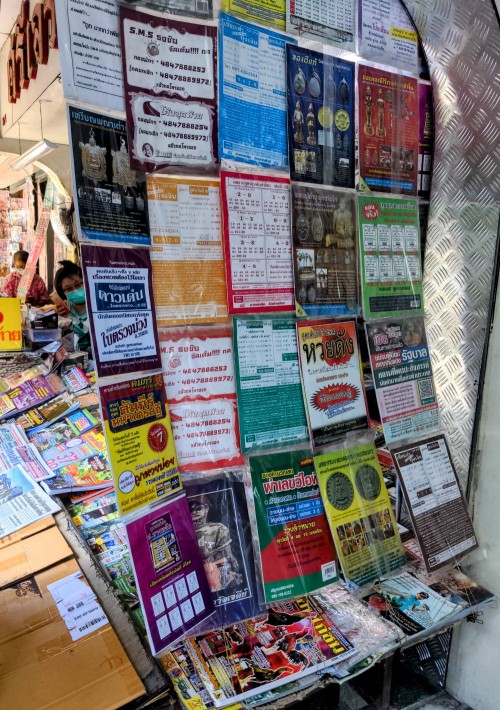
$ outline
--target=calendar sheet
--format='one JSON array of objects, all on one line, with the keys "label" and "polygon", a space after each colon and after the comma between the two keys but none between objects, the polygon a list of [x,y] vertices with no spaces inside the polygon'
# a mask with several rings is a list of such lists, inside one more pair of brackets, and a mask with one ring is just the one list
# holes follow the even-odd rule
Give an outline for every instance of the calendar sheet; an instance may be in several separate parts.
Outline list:
[{"label": "calendar sheet", "polygon": [[290,179],[251,174],[221,172],[224,240],[229,314],[294,311],[294,295],[292,265],[292,245],[290,219]]},{"label": "calendar sheet", "polygon": [[396,448],[391,451],[417,539],[418,539],[427,571],[431,572],[444,566],[476,548],[478,544],[473,527],[451,458],[445,436],[441,434],[434,437]]}]

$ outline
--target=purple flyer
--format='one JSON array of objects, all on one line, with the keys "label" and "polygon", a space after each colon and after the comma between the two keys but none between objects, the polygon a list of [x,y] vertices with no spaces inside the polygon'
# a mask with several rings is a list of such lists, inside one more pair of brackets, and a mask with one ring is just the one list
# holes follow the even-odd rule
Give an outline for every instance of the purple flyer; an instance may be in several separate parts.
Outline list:
[{"label": "purple flyer", "polygon": [[153,655],[158,655],[178,639],[213,613],[214,607],[187,501],[184,495],[136,519],[126,523],[126,527],[137,586]]},{"label": "purple flyer", "polygon": [[142,248],[121,248],[117,246],[109,247],[81,244],[82,263],[85,279],[87,308],[94,347],[94,354],[98,376],[103,377],[142,371],[149,371],[162,368],[152,292],[152,273],[149,250]]}]

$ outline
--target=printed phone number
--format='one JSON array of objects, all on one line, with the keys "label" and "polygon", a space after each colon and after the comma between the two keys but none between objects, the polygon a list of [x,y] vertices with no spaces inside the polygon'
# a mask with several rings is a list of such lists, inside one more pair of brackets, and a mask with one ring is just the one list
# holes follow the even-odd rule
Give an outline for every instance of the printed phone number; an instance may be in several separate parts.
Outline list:
[{"label": "printed phone number", "polygon": [[212,85],[212,81],[207,78],[192,76],[184,76],[176,74],[172,74],[164,72],[160,72],[160,77],[166,80],[177,81],[187,83],[200,84],[210,86]]},{"label": "printed phone number", "polygon": [[210,367],[203,367],[195,368],[183,369],[183,375],[196,374],[214,372],[224,372],[227,370],[227,366],[212,366]]},{"label": "printed phone number", "polygon": [[186,380],[181,381],[182,385],[203,384],[221,382],[230,382],[233,380],[233,376],[228,375],[224,376],[210,377],[202,378],[198,378]]},{"label": "printed phone number", "polygon": [[206,67],[202,66],[198,66],[190,65],[175,63],[167,61],[162,61],[161,65],[167,68],[169,68],[184,71],[189,71],[197,73],[206,73]]},{"label": "printed phone number", "polygon": [[164,121],[163,124],[168,127],[173,128],[171,127],[189,130],[208,130],[208,125],[204,124],[184,123],[180,123],[173,121]]},{"label": "printed phone number", "polygon": [[208,136],[193,135],[189,134],[169,132],[164,132],[164,136],[168,138],[174,138],[186,140],[199,141],[203,141],[208,142]]}]

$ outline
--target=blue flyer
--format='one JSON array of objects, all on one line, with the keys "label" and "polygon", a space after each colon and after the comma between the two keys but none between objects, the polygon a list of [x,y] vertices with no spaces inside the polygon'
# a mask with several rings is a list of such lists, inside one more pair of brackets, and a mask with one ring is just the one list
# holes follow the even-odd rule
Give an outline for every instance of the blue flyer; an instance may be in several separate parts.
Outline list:
[{"label": "blue flyer", "polygon": [[290,39],[272,31],[239,20],[221,13],[219,33],[220,108],[219,153],[221,158],[269,168],[288,170],[286,83],[286,69],[285,46]]},{"label": "blue flyer", "polygon": [[292,180],[342,187],[354,187],[354,63],[292,45],[287,45],[288,138],[291,175]]}]

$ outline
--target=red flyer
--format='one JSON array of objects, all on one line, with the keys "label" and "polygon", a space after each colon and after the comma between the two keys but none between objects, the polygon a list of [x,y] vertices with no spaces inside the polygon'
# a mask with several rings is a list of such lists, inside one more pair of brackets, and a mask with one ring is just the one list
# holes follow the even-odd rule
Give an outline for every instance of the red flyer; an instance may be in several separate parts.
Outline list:
[{"label": "red flyer", "polygon": [[419,126],[418,85],[417,79],[392,73],[364,65],[358,65],[360,169],[360,189],[367,190],[412,194],[417,193],[417,179]]},{"label": "red flyer", "polygon": [[227,172],[222,172],[221,176],[226,274],[229,314],[242,314],[293,311],[295,306],[292,260],[292,243],[290,219],[290,180],[286,178]]},{"label": "red flyer", "polygon": [[236,398],[232,335],[229,327],[160,329],[159,333],[165,385],[168,399],[174,440],[181,472],[197,472],[241,465],[245,462],[241,453]]}]

